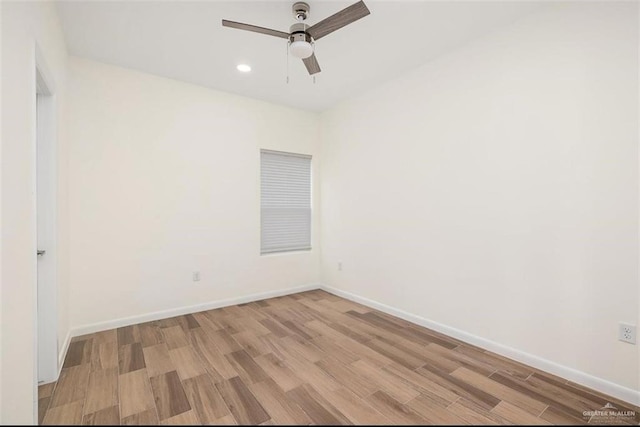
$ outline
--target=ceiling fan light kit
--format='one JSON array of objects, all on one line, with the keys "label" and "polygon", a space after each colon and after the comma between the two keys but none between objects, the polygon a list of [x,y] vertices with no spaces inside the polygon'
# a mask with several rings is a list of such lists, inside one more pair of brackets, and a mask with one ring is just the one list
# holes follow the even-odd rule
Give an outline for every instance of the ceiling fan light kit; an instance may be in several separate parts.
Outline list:
[{"label": "ceiling fan light kit", "polygon": [[310,42],[304,41],[295,41],[290,43],[289,48],[290,53],[295,57],[302,59],[308,58],[314,53],[313,48]]},{"label": "ceiling fan light kit", "polygon": [[289,48],[289,52],[295,57],[302,59],[310,57],[314,52],[311,36],[306,32],[307,26],[303,23],[297,23],[290,26]]},{"label": "ceiling fan light kit", "polygon": [[314,53],[314,43],[321,38],[353,22],[370,14],[369,10],[362,0],[309,27],[303,22],[307,19],[311,8],[306,2],[295,2],[292,7],[293,15],[297,22],[290,27],[290,33],[252,25],[222,19],[222,26],[250,31],[287,39],[289,44],[289,52],[295,57],[302,59],[309,74],[313,75],[321,71],[320,67]]}]

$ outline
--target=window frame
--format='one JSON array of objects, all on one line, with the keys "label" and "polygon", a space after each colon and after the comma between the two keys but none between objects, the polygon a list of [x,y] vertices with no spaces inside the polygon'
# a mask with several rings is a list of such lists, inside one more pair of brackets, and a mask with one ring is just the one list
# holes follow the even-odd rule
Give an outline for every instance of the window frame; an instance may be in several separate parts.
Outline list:
[{"label": "window frame", "polygon": [[[260,193],[259,197],[260,209],[260,256],[275,256],[291,254],[311,252],[314,246],[313,231],[314,206],[313,199],[314,195],[313,186],[313,155],[293,152],[261,148],[259,151],[259,189]],[[263,250],[263,224],[262,199],[263,195],[262,188],[262,153],[302,158],[309,160],[309,239],[309,243],[308,247],[288,249]]]}]

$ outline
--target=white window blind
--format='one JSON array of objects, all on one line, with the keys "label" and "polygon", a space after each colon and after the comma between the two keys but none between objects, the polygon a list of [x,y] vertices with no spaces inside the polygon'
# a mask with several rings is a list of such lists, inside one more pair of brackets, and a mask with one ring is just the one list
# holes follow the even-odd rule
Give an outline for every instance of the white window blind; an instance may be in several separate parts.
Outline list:
[{"label": "white window blind", "polygon": [[298,154],[261,150],[261,254],[290,251],[311,249],[311,156]]}]

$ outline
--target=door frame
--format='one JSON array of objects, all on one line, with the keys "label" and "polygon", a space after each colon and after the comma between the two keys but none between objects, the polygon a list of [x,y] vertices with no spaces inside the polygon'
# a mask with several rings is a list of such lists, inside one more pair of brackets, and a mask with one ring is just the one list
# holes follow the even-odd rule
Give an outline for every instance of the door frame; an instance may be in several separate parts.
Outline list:
[{"label": "door frame", "polygon": [[59,373],[58,340],[58,304],[57,269],[58,265],[57,246],[57,115],[54,79],[39,48],[36,43],[35,50],[35,81],[34,114],[35,140],[34,161],[35,245],[36,249],[46,249],[46,254],[41,259],[34,253],[36,273],[36,301],[34,338],[35,342],[35,385],[37,398],[37,384],[56,381]]}]

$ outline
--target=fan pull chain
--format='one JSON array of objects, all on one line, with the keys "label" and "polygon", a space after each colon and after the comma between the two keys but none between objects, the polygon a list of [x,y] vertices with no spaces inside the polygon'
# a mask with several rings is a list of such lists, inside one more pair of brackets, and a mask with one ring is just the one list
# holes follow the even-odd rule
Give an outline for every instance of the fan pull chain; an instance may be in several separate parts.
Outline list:
[{"label": "fan pull chain", "polygon": [[[315,40],[313,43],[313,53],[314,51],[313,55],[315,55],[316,46],[315,44]],[[316,76],[315,74],[311,77],[313,77],[313,83],[315,86],[316,82]]]},{"label": "fan pull chain", "polygon": [[290,44],[289,40],[286,45],[286,50],[287,64],[287,68],[286,83],[289,84],[289,42]]}]

